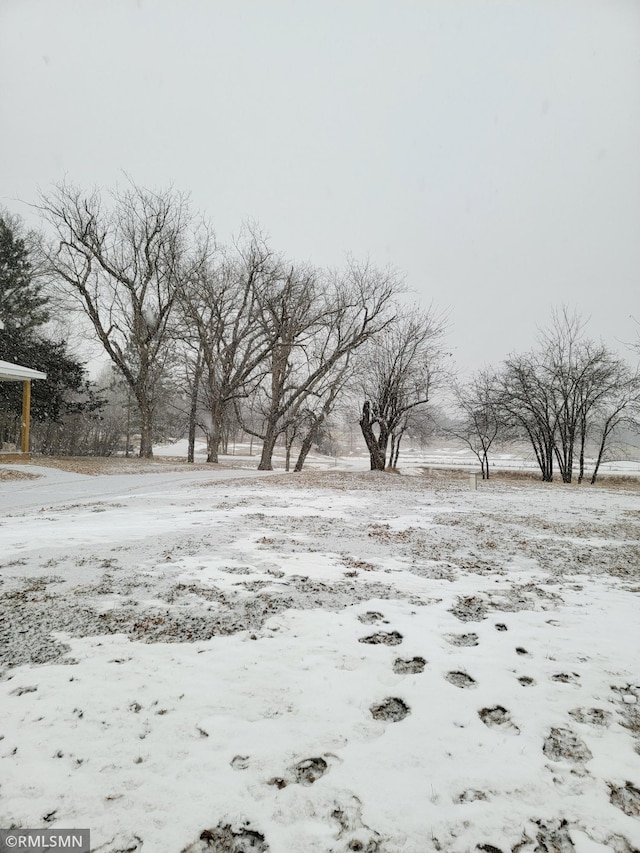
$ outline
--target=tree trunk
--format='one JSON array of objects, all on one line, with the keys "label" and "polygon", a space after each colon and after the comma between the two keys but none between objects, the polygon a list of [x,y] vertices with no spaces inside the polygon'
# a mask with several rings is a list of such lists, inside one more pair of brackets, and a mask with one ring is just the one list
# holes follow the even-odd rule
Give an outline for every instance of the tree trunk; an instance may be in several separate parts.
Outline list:
[{"label": "tree trunk", "polygon": [[188,463],[194,463],[195,445],[196,423],[199,387],[202,372],[204,367],[204,362],[199,355],[195,367],[190,403],[189,418],[188,445]]},{"label": "tree trunk", "polygon": [[605,422],[603,426],[602,436],[596,461],[592,476],[590,481],[591,485],[595,484],[600,466],[607,446],[607,440],[611,431],[615,427],[611,425],[614,418],[610,417]]},{"label": "tree trunk", "polygon": [[130,453],[129,449],[130,447],[131,427],[131,391],[129,387],[127,390],[127,406],[126,429],[126,439],[125,458],[129,458]]},{"label": "tree trunk", "polygon": [[583,420],[581,428],[580,442],[579,461],[579,470],[578,483],[582,483],[584,477],[585,457],[586,429],[586,426]]},{"label": "tree trunk", "polygon": [[272,458],[276,442],[278,437],[278,433],[272,424],[268,424],[263,443],[261,457],[258,467],[258,470],[273,470]]},{"label": "tree trunk", "polygon": [[218,457],[218,451],[220,443],[222,425],[217,420],[213,420],[207,439],[207,463],[217,464],[219,460]]},{"label": "tree trunk", "polygon": [[139,404],[141,427],[141,437],[139,454],[140,458],[145,458],[149,459],[153,458],[153,413],[151,408],[146,400],[138,400]]},{"label": "tree trunk", "polygon": [[389,462],[390,467],[394,467],[394,459],[396,447],[396,436],[392,432],[391,438],[391,442]]},{"label": "tree trunk", "polygon": [[290,440],[287,436],[285,439],[285,471],[288,472],[290,471],[290,464],[292,448],[293,442],[294,440],[293,435]]},{"label": "tree trunk", "polygon": [[595,484],[599,470],[606,446],[607,435],[603,430],[603,434],[598,453],[595,465],[590,482],[591,485]]},{"label": "tree trunk", "polygon": [[302,442],[298,457],[294,468],[294,472],[301,472],[306,458],[310,451],[315,439],[315,429],[312,429],[305,437]]},{"label": "tree trunk", "polygon": [[370,455],[370,469],[384,471],[386,460],[386,450],[388,442],[388,435],[381,430],[379,437],[377,439],[373,431],[373,424],[370,414],[370,405],[368,401],[364,403],[362,416],[359,423]]},{"label": "tree trunk", "polygon": [[392,450],[390,459],[390,463],[393,468],[396,468],[397,466],[399,456],[401,440],[402,440],[402,434],[399,434],[395,441],[395,446]]}]

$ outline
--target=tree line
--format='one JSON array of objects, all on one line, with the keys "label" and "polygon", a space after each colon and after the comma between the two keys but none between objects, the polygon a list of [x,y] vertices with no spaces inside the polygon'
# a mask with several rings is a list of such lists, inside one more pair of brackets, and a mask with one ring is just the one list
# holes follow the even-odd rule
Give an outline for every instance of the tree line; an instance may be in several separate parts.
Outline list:
[{"label": "tree line", "polygon": [[[312,446],[317,444],[335,407],[347,396],[362,395],[362,430],[370,450],[372,468],[385,469],[390,442],[396,453],[411,410],[426,403],[441,361],[443,323],[433,310],[400,308],[401,279],[394,271],[351,260],[340,270],[325,270],[292,261],[275,252],[257,228],[248,228],[233,246],[219,246],[210,228],[192,214],[187,198],[173,191],[153,192],[133,185],[111,195],[107,204],[101,194],[62,184],[40,198],[38,207],[47,230],[30,249],[20,240],[23,263],[30,269],[22,286],[35,318],[39,302],[47,306],[42,325],[52,305],[61,316],[82,318],[112,363],[111,392],[126,391],[128,413],[133,401],[139,436],[139,455],[150,458],[168,399],[188,417],[189,459],[193,460],[196,429],[207,435],[207,461],[216,463],[227,425],[233,421],[261,443],[260,469],[271,470],[276,443],[284,438],[288,457],[295,442],[299,449],[294,468],[300,471]],[[91,423],[98,426],[108,407],[104,387],[95,389]],[[27,309],[2,298],[1,313],[18,326]],[[17,362],[22,353],[0,332],[0,356]],[[25,360],[47,370],[38,350]],[[48,420],[61,426],[62,413],[50,408]],[[75,405],[91,408],[87,395]],[[67,399],[79,390],[69,385]]]},{"label": "tree line", "polygon": [[[580,484],[587,475],[593,484],[620,427],[637,430],[640,412],[640,378],[623,359],[602,343],[588,337],[582,317],[565,309],[553,313],[550,325],[540,333],[537,347],[527,353],[508,356],[499,369],[484,369],[475,373],[468,382],[455,388],[460,417],[450,431],[466,443],[479,459],[483,478],[490,477],[489,454],[496,443],[523,439],[530,444],[543,481],[552,482],[556,469],[564,483],[571,483],[576,475]],[[591,446],[593,459],[591,470],[587,473],[587,450]]]},{"label": "tree line", "polygon": [[[445,347],[445,318],[433,308],[402,307],[403,282],[397,272],[349,259],[341,270],[327,270],[292,261],[274,250],[257,227],[248,227],[231,246],[219,245],[209,224],[193,214],[187,197],[172,190],[154,192],[132,184],[107,196],[62,183],[41,196],[37,206],[43,221],[43,233],[30,235],[9,213],[0,216],[0,358],[44,370],[50,378],[34,385],[34,439],[40,452],[107,454],[130,448],[132,433],[139,435],[139,456],[152,457],[154,440],[187,433],[191,462],[198,430],[207,437],[207,461],[215,463],[231,432],[239,429],[260,444],[259,469],[271,470],[276,444],[284,444],[287,469],[301,470],[312,447],[325,443],[338,411],[346,410],[352,423],[357,419],[373,471],[396,465],[404,435],[420,437],[433,393],[455,389],[456,414],[445,429],[465,441],[477,455],[484,476],[489,476],[489,453],[496,442],[524,438],[530,441],[544,480],[552,480],[555,465],[568,483],[577,460],[582,481],[587,445],[600,442],[594,478],[616,428],[637,414],[638,384],[627,365],[604,346],[587,339],[579,320],[565,312],[556,316],[537,351],[510,357],[499,370],[482,370],[465,384],[455,383]],[[89,382],[83,367],[53,322],[57,317],[84,328],[109,358],[110,367],[98,382]],[[17,388],[0,385],[0,438],[7,444],[17,428]]]}]

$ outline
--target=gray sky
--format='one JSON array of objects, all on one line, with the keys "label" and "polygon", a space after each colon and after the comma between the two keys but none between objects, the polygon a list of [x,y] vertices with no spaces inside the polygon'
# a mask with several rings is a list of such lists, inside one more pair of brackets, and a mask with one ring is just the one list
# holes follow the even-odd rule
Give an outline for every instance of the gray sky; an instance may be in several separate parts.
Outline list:
[{"label": "gray sky", "polygon": [[462,370],[497,362],[511,351],[529,348],[554,307],[565,303],[591,317],[589,331],[613,344],[637,337],[640,256],[640,2],[633,0],[194,0],[0,0],[0,112],[1,116],[0,203],[31,220],[23,202],[35,202],[38,191],[65,177],[83,186],[112,187],[127,173],[140,185],[158,188],[170,185],[191,192],[194,206],[210,215],[218,237],[225,242],[251,217],[271,235],[273,246],[296,259],[320,265],[341,265],[347,252],[399,268],[419,300],[450,311],[449,343]]}]

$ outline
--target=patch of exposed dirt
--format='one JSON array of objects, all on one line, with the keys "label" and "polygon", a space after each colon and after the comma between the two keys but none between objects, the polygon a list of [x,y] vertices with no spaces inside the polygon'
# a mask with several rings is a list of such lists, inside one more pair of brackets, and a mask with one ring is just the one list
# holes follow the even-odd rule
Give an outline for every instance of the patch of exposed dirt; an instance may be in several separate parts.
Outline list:
[{"label": "patch of exposed dirt", "polygon": [[20,460],[13,460],[12,464],[20,465],[27,464],[50,468],[68,472],[93,476],[116,474],[143,474],[164,473],[183,470],[211,470],[211,465],[204,463],[189,463],[178,457],[164,457],[157,459],[141,459],[137,457],[53,457],[36,455],[32,454],[30,459]]},{"label": "patch of exposed dirt", "polygon": [[31,472],[21,471],[16,469],[0,467],[0,482],[4,482],[22,480],[31,480],[38,479],[42,476]]}]

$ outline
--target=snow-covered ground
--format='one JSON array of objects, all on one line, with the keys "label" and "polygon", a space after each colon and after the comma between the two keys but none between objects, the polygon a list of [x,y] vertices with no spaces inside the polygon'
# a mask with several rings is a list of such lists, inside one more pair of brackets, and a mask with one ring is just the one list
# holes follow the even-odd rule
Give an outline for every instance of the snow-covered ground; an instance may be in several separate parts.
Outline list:
[{"label": "snow-covered ground", "polygon": [[222,469],[95,477],[20,465],[39,479],[0,481],[0,827],[91,827],[95,853],[173,853],[205,851],[292,853],[424,853],[428,851],[631,853],[640,849],[640,488],[612,489],[490,480],[473,492],[465,479],[434,470],[427,477],[332,470],[286,475]]}]

